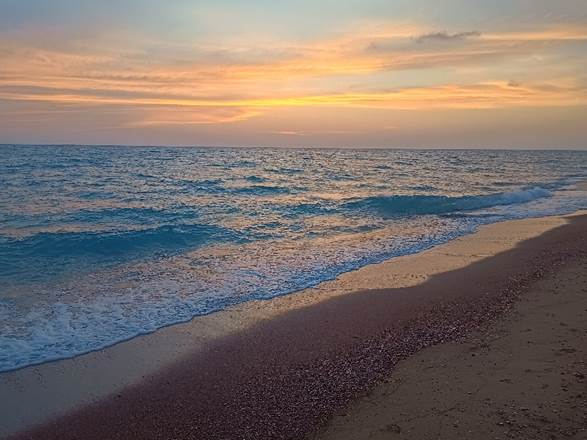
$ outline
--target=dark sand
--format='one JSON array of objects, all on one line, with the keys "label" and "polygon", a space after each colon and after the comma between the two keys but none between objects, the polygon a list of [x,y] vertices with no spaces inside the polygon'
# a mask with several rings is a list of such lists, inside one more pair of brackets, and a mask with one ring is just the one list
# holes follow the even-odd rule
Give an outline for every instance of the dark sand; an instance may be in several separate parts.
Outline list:
[{"label": "dark sand", "polygon": [[392,374],[367,395],[336,416],[314,440],[380,440],[467,439],[484,440],[507,439],[587,439],[587,257],[569,263],[559,271],[534,285],[509,313],[495,323],[458,341],[430,347],[399,363]]},{"label": "dark sand", "polygon": [[587,253],[587,216],[570,218],[570,223],[527,241],[513,249],[458,270],[437,275],[422,284],[407,288],[371,290],[358,294],[340,296],[304,309],[295,310],[213,343],[204,351],[117,395],[41,426],[16,438],[53,439],[302,439],[324,426],[331,417],[386,378],[397,363],[425,347],[455,339],[478,329],[510,308],[519,295],[528,291],[539,279],[560,269],[562,264],[575,264]]}]

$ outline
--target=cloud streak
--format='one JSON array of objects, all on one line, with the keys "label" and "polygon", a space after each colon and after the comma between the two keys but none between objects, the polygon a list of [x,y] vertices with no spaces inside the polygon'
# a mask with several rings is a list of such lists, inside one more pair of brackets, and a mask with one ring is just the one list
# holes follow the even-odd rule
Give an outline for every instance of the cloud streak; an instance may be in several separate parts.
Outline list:
[{"label": "cloud streak", "polygon": [[457,41],[461,41],[467,39],[481,36],[481,33],[477,31],[472,31],[456,33],[451,34],[445,31],[440,32],[435,32],[421,35],[415,38],[418,43],[424,43],[430,41],[440,41],[444,42]]},{"label": "cloud streak", "polygon": [[[0,44],[0,100],[7,102],[25,101],[72,106],[98,112],[100,107],[125,106],[136,119],[125,124],[136,127],[171,126],[234,123],[261,116],[275,107],[322,107],[375,108],[401,110],[514,108],[524,106],[545,107],[587,105],[585,86],[578,80],[552,77],[546,68],[544,77],[520,82],[488,75],[472,80],[453,72],[449,81],[439,82],[436,78],[437,71],[462,67],[490,69],[497,63],[502,63],[510,75],[509,63],[538,56],[557,56],[562,49],[572,49],[575,43],[587,41],[587,28],[551,28],[520,32],[497,33],[473,31],[458,32],[434,31],[424,32],[415,37],[409,30],[396,31],[392,27],[374,33],[367,30],[324,40],[274,43],[256,47],[238,45],[214,46],[191,44],[96,49],[89,53],[70,44],[65,48],[44,49],[7,40]],[[414,84],[393,88],[380,84],[382,75],[393,75],[403,71],[416,71]],[[426,44],[444,41],[451,44]]]}]

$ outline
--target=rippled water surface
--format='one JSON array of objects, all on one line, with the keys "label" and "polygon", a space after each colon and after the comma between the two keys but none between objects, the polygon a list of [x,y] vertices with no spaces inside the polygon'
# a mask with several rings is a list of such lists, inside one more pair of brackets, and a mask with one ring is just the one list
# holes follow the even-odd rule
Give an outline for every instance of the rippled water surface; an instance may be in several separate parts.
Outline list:
[{"label": "rippled water surface", "polygon": [[308,149],[238,149],[20,146],[0,146],[0,371],[86,352],[243,301],[286,294],[370,263],[421,250],[474,230],[480,225],[508,219],[570,212],[587,207],[587,195],[573,185],[587,178],[587,152],[440,151]]}]

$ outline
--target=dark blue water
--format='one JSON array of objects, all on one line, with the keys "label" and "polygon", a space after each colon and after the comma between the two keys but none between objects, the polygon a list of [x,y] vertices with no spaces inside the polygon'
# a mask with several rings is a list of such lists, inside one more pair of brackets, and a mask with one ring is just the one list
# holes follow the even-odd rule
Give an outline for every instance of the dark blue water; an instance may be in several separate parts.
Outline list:
[{"label": "dark blue water", "polygon": [[581,152],[246,149],[17,146],[0,146],[0,371],[86,352],[244,301],[287,294],[373,262],[421,250],[472,231],[480,225],[507,219],[571,212],[587,206],[587,194],[574,188],[575,183],[587,179],[587,152]]}]

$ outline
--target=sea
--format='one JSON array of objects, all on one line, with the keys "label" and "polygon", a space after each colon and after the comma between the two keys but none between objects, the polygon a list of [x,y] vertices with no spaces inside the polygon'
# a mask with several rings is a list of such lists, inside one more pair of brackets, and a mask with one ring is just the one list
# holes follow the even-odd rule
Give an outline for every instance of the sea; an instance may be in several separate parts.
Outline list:
[{"label": "sea", "polygon": [[403,255],[417,253],[474,231],[481,226],[506,220],[570,213],[587,207],[587,194],[578,184],[587,180],[587,151],[557,151],[246,148],[2,145],[0,149],[0,371],[8,371],[93,351],[247,301],[268,299],[307,288],[361,267]]}]

